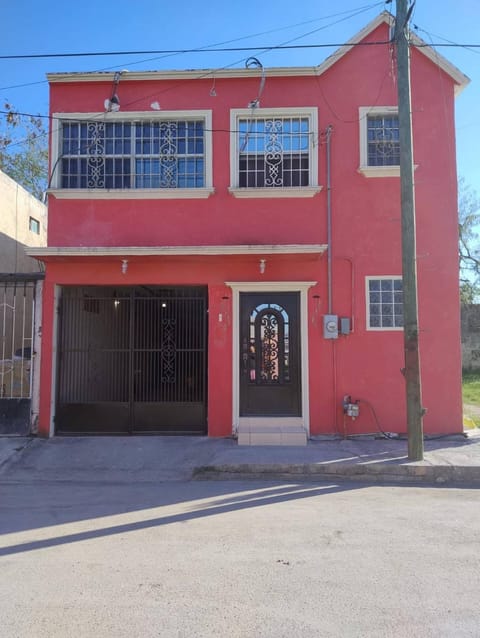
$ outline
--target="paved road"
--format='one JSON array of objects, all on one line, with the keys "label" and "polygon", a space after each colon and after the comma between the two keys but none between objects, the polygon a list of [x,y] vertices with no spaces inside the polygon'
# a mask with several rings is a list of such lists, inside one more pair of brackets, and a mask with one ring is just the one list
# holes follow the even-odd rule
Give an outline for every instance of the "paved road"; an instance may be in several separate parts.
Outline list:
[{"label": "paved road", "polygon": [[232,481],[224,482],[46,482],[37,484],[23,480],[0,485],[0,613],[2,638],[238,637],[246,638],[343,637],[478,637],[480,633],[479,577],[480,491],[471,489],[366,486],[362,484],[329,484]]}]

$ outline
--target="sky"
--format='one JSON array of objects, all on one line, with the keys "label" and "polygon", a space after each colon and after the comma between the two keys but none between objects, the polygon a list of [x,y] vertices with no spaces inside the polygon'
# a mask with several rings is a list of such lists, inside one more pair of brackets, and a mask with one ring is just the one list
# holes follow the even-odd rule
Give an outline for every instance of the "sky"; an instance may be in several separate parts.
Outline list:
[{"label": "sky", "polygon": [[[395,1],[349,0],[334,3],[324,0],[266,0],[254,3],[248,0],[208,0],[202,3],[191,0],[138,0],[135,4],[128,0],[84,0],[78,3],[67,3],[54,0],[46,3],[29,0],[16,0],[3,15],[4,24],[0,46],[0,56],[56,53],[139,51],[201,48],[227,42],[227,46],[248,46],[256,49],[248,52],[208,52],[171,55],[129,55],[11,60],[0,59],[0,100],[12,103],[17,111],[44,115],[48,114],[48,92],[47,73],[78,71],[243,68],[248,57],[256,56],[266,69],[277,66],[313,66],[322,62],[336,48],[317,48],[274,51],[264,51],[266,47],[290,43],[297,45],[344,43],[386,8],[395,15]],[[458,172],[480,195],[480,163],[477,158],[480,139],[480,48],[438,47],[439,52],[470,78],[471,82],[456,100],[456,124]],[[480,0],[416,0],[411,22],[416,34],[429,43],[480,44]]]}]

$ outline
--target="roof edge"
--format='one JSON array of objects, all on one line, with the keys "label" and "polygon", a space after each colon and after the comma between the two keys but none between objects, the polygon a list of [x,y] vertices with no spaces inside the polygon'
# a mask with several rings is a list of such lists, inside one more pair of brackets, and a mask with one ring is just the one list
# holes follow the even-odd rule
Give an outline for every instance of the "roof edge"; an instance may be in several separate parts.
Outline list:
[{"label": "roof edge", "polygon": [[[269,77],[319,76],[324,73],[378,27],[382,24],[386,24],[391,28],[395,23],[395,18],[389,11],[383,11],[344,44],[317,66],[299,67],[276,67],[266,68]],[[262,69],[258,68],[252,69],[244,68],[240,69],[207,69],[185,70],[141,71],[120,71],[127,76],[123,79],[134,81],[163,80],[193,80],[219,78],[250,78],[262,75]],[[457,96],[470,82],[470,78],[462,72],[431,46],[410,30],[410,40],[415,47],[436,65],[440,67],[456,83],[455,92]],[[47,73],[47,80],[52,84],[70,82],[111,82],[116,72],[102,72],[80,73]]]}]

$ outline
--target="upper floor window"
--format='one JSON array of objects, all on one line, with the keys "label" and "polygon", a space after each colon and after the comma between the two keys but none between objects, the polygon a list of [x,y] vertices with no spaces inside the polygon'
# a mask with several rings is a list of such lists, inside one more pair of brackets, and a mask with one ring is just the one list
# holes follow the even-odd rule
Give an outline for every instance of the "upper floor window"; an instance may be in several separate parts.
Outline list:
[{"label": "upper floor window", "polygon": [[379,277],[366,277],[367,311],[367,329],[372,330],[383,330],[402,329],[404,324],[403,321],[403,287],[402,278],[398,276],[383,276]]},{"label": "upper floor window", "polygon": [[124,198],[126,191],[133,192],[134,197],[141,196],[141,191],[159,191],[158,196],[207,196],[211,191],[211,134],[210,113],[185,112],[179,113],[162,113],[161,117],[152,117],[152,113],[109,114],[100,116],[92,114],[59,116],[61,123],[56,146],[58,153],[56,161],[58,175],[53,175],[52,183],[59,188],[78,191],[87,190],[90,198],[94,192],[107,192],[109,197],[118,189]]},{"label": "upper floor window", "polygon": [[36,234],[40,234],[40,221],[30,216],[29,219],[29,230],[34,233]]},{"label": "upper floor window", "polygon": [[399,130],[398,111],[397,107],[360,107],[359,111],[360,133],[360,171],[368,177],[377,176],[392,176],[399,175],[400,154],[399,141]]},{"label": "upper floor window", "polygon": [[256,108],[232,110],[231,125],[232,134],[231,143],[231,192],[237,196],[311,196],[319,191],[317,183],[318,178],[317,157],[318,153],[317,126],[317,108],[299,109],[280,109],[269,111],[265,109]]}]

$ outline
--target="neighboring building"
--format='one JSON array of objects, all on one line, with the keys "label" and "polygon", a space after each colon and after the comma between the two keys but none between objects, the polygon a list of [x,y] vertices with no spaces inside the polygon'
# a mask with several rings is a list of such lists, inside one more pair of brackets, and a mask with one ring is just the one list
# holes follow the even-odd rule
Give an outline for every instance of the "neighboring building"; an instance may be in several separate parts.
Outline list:
[{"label": "neighboring building", "polygon": [[[35,302],[40,294],[41,280],[44,276],[39,272],[42,265],[35,259],[26,255],[25,248],[31,246],[47,246],[47,207],[39,201],[6,174],[0,171],[0,433],[28,433],[32,422],[36,422],[36,418],[31,415],[32,382],[32,354],[34,347],[34,324]],[[39,364],[39,347],[36,360]]]},{"label": "neighboring building", "polygon": [[26,273],[39,271],[39,264],[37,260],[26,255],[24,247],[39,246],[47,246],[47,209],[45,205],[34,197],[16,182],[0,170],[0,273]]},{"label": "neighboring building", "polygon": [[[52,126],[48,248],[29,251],[46,263],[42,374],[39,430],[41,434],[122,432],[207,433],[211,436],[239,435],[240,443],[302,443],[308,435],[406,431],[402,314],[401,237],[397,97],[391,45],[354,46],[360,42],[388,42],[392,17],[385,12],[320,67],[260,69],[64,74],[50,74]],[[469,80],[435,51],[423,45],[410,51],[416,194],[420,337],[425,433],[442,434],[462,431],[460,331],[459,313],[454,98]]]}]

